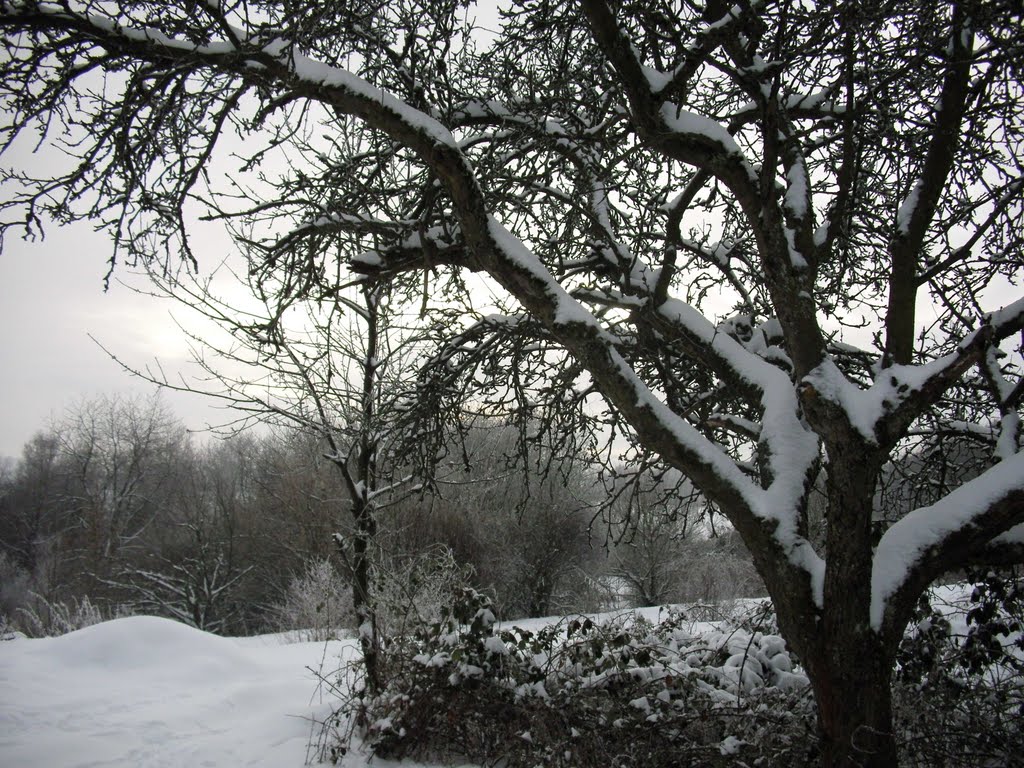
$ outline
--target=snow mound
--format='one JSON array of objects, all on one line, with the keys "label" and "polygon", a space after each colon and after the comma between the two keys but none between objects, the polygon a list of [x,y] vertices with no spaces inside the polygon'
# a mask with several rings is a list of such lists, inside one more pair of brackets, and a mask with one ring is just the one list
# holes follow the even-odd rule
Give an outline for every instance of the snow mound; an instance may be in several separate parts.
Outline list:
[{"label": "snow mound", "polygon": [[208,673],[224,675],[229,671],[237,673],[251,664],[241,649],[229,639],[216,636],[165,618],[138,616],[104,622],[58,637],[44,640],[47,658],[51,664],[62,665],[84,672],[89,666],[101,671],[113,668],[149,676],[172,670],[177,674],[187,669],[189,676],[205,681]]},{"label": "snow mound", "polygon": [[57,638],[21,639],[0,643],[0,765],[9,768],[92,766],[131,767],[254,766],[299,767],[305,764],[315,720],[325,718],[334,700],[319,685],[314,669],[328,676],[356,652],[351,642],[279,644],[262,644],[215,636],[169,620],[150,617],[134,617],[105,622]]}]

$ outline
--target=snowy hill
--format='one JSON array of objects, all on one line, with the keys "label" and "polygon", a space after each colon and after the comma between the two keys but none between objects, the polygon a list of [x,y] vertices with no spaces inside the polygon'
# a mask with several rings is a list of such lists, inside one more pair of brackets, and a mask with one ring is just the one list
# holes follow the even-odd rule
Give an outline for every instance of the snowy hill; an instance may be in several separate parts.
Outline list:
[{"label": "snowy hill", "polygon": [[326,716],[332,700],[325,691],[321,697],[313,669],[328,674],[339,667],[339,657],[352,658],[354,645],[347,642],[285,644],[280,637],[222,638],[161,618],[133,617],[98,624],[61,637],[0,643],[0,763],[7,768],[94,766],[154,767],[201,766],[268,766],[290,768],[305,765],[313,718]]}]

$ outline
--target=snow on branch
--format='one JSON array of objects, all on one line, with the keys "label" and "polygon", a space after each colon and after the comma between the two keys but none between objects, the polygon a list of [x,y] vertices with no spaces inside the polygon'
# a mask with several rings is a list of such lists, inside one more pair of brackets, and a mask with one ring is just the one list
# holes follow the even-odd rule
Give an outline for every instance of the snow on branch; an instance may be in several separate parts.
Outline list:
[{"label": "snow on branch", "polygon": [[312,235],[326,235],[347,232],[360,234],[373,233],[393,237],[398,237],[411,231],[415,231],[418,222],[414,220],[402,221],[389,221],[377,220],[365,215],[342,212],[323,213],[300,224],[277,240],[274,246],[274,250],[282,250]]},{"label": "snow on branch", "polygon": [[[819,459],[817,437],[801,423],[796,392],[788,375],[778,367],[754,352],[747,349],[737,340],[716,328],[698,311],[678,300],[672,299],[659,306],[658,313],[677,332],[692,340],[699,359],[713,366],[727,381],[757,390],[762,411],[758,442],[766,453],[772,481],[767,493],[771,501],[761,513],[770,518],[776,519],[782,509],[793,510],[798,507],[797,501],[802,495],[807,474]],[[795,524],[795,520],[785,520],[787,526]]]},{"label": "snow on branch", "polygon": [[1024,451],[1002,461],[932,505],[914,510],[896,523],[883,535],[875,552],[872,573],[871,626],[877,631],[882,628],[889,600],[914,578],[920,579],[935,575],[944,567],[958,564],[946,561],[953,554],[967,555],[1006,531],[1024,518]]},{"label": "snow on branch", "polygon": [[[661,108],[661,116],[666,126],[671,130],[686,136],[720,153],[735,155],[742,158],[743,154],[741,149],[727,129],[720,123],[710,118],[689,111],[671,102],[665,102]],[[751,166],[750,171],[750,179],[757,179]]]},{"label": "snow on branch", "polygon": [[553,322],[557,325],[577,324],[591,328],[606,342],[613,342],[612,338],[596,318],[565,290],[563,286],[555,279],[541,261],[520,239],[494,218],[490,217],[488,221],[488,230],[500,258],[520,273],[524,273],[540,285],[553,310]]},{"label": "snow on branch", "polygon": [[1004,547],[1013,549],[1015,557],[1012,560],[1018,563],[1024,561],[1024,522],[1018,524],[1003,534],[995,538],[991,543],[991,548],[995,551]]},{"label": "snow on branch", "polygon": [[999,310],[985,315],[984,320],[986,324],[992,327],[997,338],[1004,338],[1021,329],[1024,324],[1024,296]]},{"label": "snow on branch", "polygon": [[24,11],[16,4],[5,4],[2,12],[14,22],[21,15],[41,18],[36,24],[55,32],[72,31],[113,54],[126,53],[148,60],[179,63],[196,67],[210,66],[228,72],[248,82],[266,85],[269,80],[290,86],[294,96],[311,95],[348,113],[361,116],[374,126],[390,134],[402,133],[400,138],[413,141],[421,151],[426,149],[423,138],[427,144],[457,151],[459,146],[450,131],[436,119],[347,70],[324,63],[301,53],[292,42],[265,29],[249,34],[246,30],[228,27],[227,39],[203,44],[191,40],[174,37],[150,26],[125,24],[114,18],[84,11],[76,12],[68,6],[45,3]]},{"label": "snow on branch", "polygon": [[373,250],[365,251],[352,255],[348,261],[352,272],[377,278],[389,277],[403,272],[423,270],[448,264],[464,266],[468,263],[467,249],[457,236],[449,232],[443,227],[433,227],[428,230],[413,233],[396,244]]},{"label": "snow on branch", "polygon": [[[758,432],[759,450],[763,452],[771,480],[766,490],[750,485],[740,468],[738,473],[743,479],[748,507],[755,517],[774,525],[773,538],[794,565],[809,572],[815,581],[815,595],[820,598],[824,564],[799,533],[797,514],[805,490],[807,479],[819,460],[818,439],[799,419],[800,409],[792,382],[786,373],[760,356],[744,348],[740,342],[715,328],[701,313],[678,300],[670,299],[657,308],[658,317],[665,322],[658,329],[674,331],[674,337],[684,336],[690,343],[698,359],[708,362],[727,380],[752,388],[759,394],[762,416]],[[724,454],[701,435],[699,443],[689,434],[677,430],[678,439],[687,441],[693,451],[710,464],[716,463]]]},{"label": "snow on branch", "polygon": [[[918,240],[922,239],[928,223],[935,214],[940,192],[952,165],[957,136],[955,131],[936,130],[934,134],[924,164],[897,212],[896,223],[896,236]],[[966,11],[958,8],[954,16],[948,51],[948,72],[933,110],[936,125],[958,126],[968,97],[966,87],[970,70],[970,52],[973,42]]]},{"label": "snow on branch", "polygon": [[413,108],[402,100],[372,85],[365,80],[345,70],[320,62],[292,50],[283,63],[289,64],[298,79],[315,85],[341,89],[350,93],[357,97],[399,117],[401,121],[421,134],[427,136],[438,144],[457,150],[458,144],[449,130],[437,120],[421,111]]},{"label": "snow on branch", "polygon": [[802,379],[804,384],[813,389],[816,396],[824,398],[841,408],[849,423],[871,445],[883,445],[892,442],[894,436],[902,435],[913,421],[926,407],[935,402],[973,365],[984,362],[984,357],[994,342],[1006,337],[1024,327],[1024,298],[984,317],[982,326],[962,340],[954,351],[922,365],[895,365],[882,369],[868,389],[863,389],[850,381],[831,359],[827,359]]},{"label": "snow on branch", "polygon": [[[566,292],[537,258],[519,239],[492,218],[488,224],[499,258],[526,275],[534,286],[532,293],[542,293],[554,336],[573,352],[588,360],[588,365],[601,388],[630,418],[631,423],[652,442],[667,445],[664,454],[701,483],[713,495],[724,494],[740,504],[756,519],[793,566],[806,571],[820,587],[821,561],[798,533],[797,514],[807,478],[819,458],[817,438],[800,423],[795,393],[788,375],[719,331],[696,310],[676,300],[663,303],[656,311],[676,331],[675,336],[685,335],[702,348],[733,378],[759,390],[763,408],[761,441],[767,453],[772,479],[768,489],[761,489],[732,458],[659,399],[615,348],[615,340],[597,319]],[[593,350],[596,342],[603,348],[599,356]]]}]

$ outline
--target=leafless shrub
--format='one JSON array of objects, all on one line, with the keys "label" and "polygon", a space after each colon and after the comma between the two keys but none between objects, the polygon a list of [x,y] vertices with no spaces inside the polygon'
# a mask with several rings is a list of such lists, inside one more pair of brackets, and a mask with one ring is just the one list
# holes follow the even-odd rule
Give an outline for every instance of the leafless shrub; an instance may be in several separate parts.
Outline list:
[{"label": "leafless shrub", "polygon": [[292,579],[282,601],[273,608],[276,626],[283,631],[297,631],[306,639],[314,641],[337,639],[355,626],[355,618],[350,587],[328,559],[315,559],[310,562],[305,571]]},{"label": "leafless shrub", "polygon": [[33,591],[31,603],[19,609],[17,616],[17,623],[28,637],[50,637],[62,635],[111,619],[120,618],[130,615],[130,611],[124,607],[105,608],[93,603],[87,595],[80,598],[71,597],[67,600],[50,600]]}]

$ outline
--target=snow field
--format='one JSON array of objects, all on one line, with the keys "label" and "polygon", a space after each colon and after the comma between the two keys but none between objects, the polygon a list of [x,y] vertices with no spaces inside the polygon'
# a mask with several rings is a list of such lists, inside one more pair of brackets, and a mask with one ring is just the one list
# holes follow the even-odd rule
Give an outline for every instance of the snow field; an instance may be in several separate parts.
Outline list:
[{"label": "snow field", "polygon": [[[311,758],[309,746],[338,702],[318,676],[333,679],[340,668],[359,654],[355,640],[292,643],[296,634],[237,638],[221,638],[163,618],[131,617],[98,624],[61,637],[0,642],[0,768],[136,768],[267,766],[277,768],[301,768]],[[730,627],[727,622],[687,622],[663,637],[661,664],[633,669],[633,675],[704,674],[703,687],[724,705],[767,686],[788,690],[806,685],[806,677],[794,668],[780,636]],[[963,636],[970,591],[962,585],[936,588],[932,603],[952,621],[953,636]],[[355,748],[341,760],[341,768],[422,768],[424,763],[375,759]],[[605,614],[596,621],[628,620],[628,614],[640,616],[655,624],[667,616],[660,608]],[[655,699],[644,696],[629,703],[633,708],[653,716],[670,701],[666,690]],[[563,620],[559,616],[502,623],[535,632]],[[498,656],[508,651],[496,636],[486,650]],[[739,601],[734,610],[754,609],[761,601]],[[736,746],[727,740],[720,746],[724,755]]]},{"label": "snow field", "polygon": [[[218,637],[164,618],[131,617],[98,624],[60,637],[0,642],[0,765],[4,768],[135,768],[257,766],[299,768],[310,758],[309,745],[338,701],[319,683],[318,674],[328,677],[359,653],[355,641],[291,642],[281,634],[237,639]],[[701,637],[702,656],[717,647],[728,648],[729,658],[721,668],[723,688],[747,691],[790,675],[774,637],[716,632],[715,624],[695,622],[686,635]],[[341,761],[343,768],[361,768],[369,764],[369,755],[354,750]],[[560,619],[554,617],[513,622],[535,631]],[[658,609],[642,609],[634,613],[655,622],[660,618]],[[399,764],[374,758],[372,765],[382,768]],[[422,764],[405,762],[400,765],[411,768]]]}]

